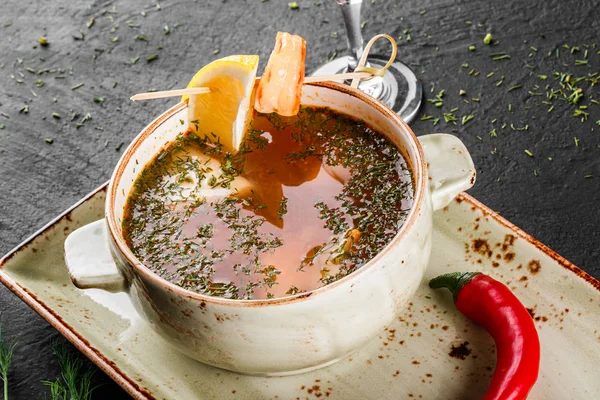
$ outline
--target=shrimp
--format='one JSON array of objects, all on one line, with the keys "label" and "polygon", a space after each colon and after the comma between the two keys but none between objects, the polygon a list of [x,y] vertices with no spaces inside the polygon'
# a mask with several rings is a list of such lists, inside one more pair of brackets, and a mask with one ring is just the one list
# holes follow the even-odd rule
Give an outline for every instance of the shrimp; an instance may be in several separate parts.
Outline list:
[{"label": "shrimp", "polygon": [[255,98],[255,109],[262,113],[276,113],[283,116],[294,116],[299,112],[302,89],[305,73],[305,64],[306,48],[305,41],[302,37],[284,32],[278,32],[275,47],[271,54],[267,65],[258,85]]}]

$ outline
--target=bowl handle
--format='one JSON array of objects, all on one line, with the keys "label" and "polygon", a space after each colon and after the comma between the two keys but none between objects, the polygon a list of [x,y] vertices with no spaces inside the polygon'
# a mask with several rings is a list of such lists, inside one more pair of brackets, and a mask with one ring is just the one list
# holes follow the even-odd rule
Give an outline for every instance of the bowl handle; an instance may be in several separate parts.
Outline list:
[{"label": "bowl handle", "polygon": [[84,226],[72,232],[67,238],[64,245],[65,260],[71,280],[75,286],[81,289],[96,288],[114,292],[125,291],[125,279],[118,269],[111,254],[108,242],[106,222],[102,219]]},{"label": "bowl handle", "polygon": [[475,182],[476,172],[472,159],[467,149],[460,139],[453,135],[447,134],[437,133],[418,137],[424,152],[428,170],[429,184],[432,199],[433,211],[438,210],[448,205],[459,193],[472,187]]}]

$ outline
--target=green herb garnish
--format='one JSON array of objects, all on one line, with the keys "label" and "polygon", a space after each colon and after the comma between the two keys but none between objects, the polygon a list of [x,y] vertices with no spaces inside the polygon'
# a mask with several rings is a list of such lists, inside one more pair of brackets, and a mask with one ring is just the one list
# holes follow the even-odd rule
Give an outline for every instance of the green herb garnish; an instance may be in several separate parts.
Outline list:
[{"label": "green herb garnish", "polygon": [[92,117],[90,113],[86,113],[86,115],[82,118],[81,123],[82,124],[92,119]]},{"label": "green herb garnish", "polygon": [[284,196],[283,195],[278,211],[278,216],[281,220],[283,217],[287,212],[287,206],[288,198]]},{"label": "green herb garnish", "polygon": [[589,117],[589,113],[585,111],[582,109],[575,109],[574,112],[573,116],[575,117],[579,117],[581,118],[581,122],[585,122]]},{"label": "green herb garnish", "polygon": [[454,125],[458,124],[456,122],[457,120],[455,116],[451,113],[444,113],[443,116],[446,123],[450,123]]},{"label": "green herb garnish", "polygon": [[492,60],[497,61],[506,59],[510,59],[511,58],[510,55],[506,54],[501,54],[503,55],[500,55],[492,57]]},{"label": "green herb garnish", "polygon": [[58,359],[60,368],[62,372],[60,377],[53,381],[42,381],[50,390],[51,400],[91,400],[93,391],[99,386],[93,386],[93,379],[95,371],[92,367],[81,359],[69,354],[65,347],[55,346],[54,352]]},{"label": "green herb garnish", "polygon": [[8,372],[11,366],[14,349],[16,345],[16,340],[7,341],[3,334],[1,323],[0,325],[0,378],[3,382],[3,386],[4,400],[8,400]]},{"label": "green herb garnish", "polygon": [[464,125],[470,121],[474,118],[474,115],[466,115],[468,116],[463,116],[462,119],[462,125]]},{"label": "green herb garnish", "polygon": [[[326,109],[302,107],[297,117],[285,118],[275,114],[259,115],[252,121],[238,154],[227,153],[212,134],[186,132],[180,135],[141,172],[127,201],[128,207],[123,223],[125,236],[134,254],[160,276],[184,288],[208,295],[234,299],[256,299],[257,293],[268,298],[299,293],[307,287],[278,288],[278,276],[300,270],[318,275],[317,282],[323,285],[336,281],[360,267],[380,251],[397,232],[409,211],[402,208],[404,199],[412,197],[410,178],[399,177],[400,171],[408,172],[401,156],[383,137],[372,131],[361,122]],[[267,182],[277,183],[279,179],[294,178],[302,170],[313,171],[313,165],[340,168],[347,176],[337,195],[329,194],[323,199],[318,198],[319,193],[309,193],[308,213],[318,218],[316,226],[330,238],[310,245],[313,249],[298,259],[284,262],[276,252],[286,240],[295,240],[283,227],[296,223],[286,216],[291,207],[298,207],[297,193],[268,192],[260,184],[235,192],[235,179],[259,176]],[[273,159],[272,147],[283,143],[262,134],[279,130],[272,138],[289,136],[290,145]],[[233,189],[231,195],[224,197],[204,197],[208,186],[218,189]],[[346,247],[348,231],[355,231],[350,249]],[[232,273],[232,277],[215,279],[223,271]],[[201,121],[192,121],[198,132],[202,132]],[[215,160],[219,162],[222,173],[213,171]],[[208,182],[207,186],[195,188],[199,181]],[[237,261],[228,263],[232,253]],[[442,90],[436,97],[441,100],[444,95]],[[440,119],[430,118],[435,125]],[[254,128],[255,123],[265,131]],[[247,168],[250,175],[244,175]],[[173,266],[167,270],[164,265]]]}]

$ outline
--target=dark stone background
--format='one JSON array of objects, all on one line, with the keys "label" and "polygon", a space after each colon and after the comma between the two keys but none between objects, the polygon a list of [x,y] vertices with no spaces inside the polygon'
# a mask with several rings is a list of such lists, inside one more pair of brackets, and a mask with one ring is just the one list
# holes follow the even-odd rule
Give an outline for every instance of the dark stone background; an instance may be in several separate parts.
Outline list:
[{"label": "dark stone background", "polygon": [[[263,68],[278,30],[292,31],[308,39],[307,72],[315,68],[335,53],[344,54],[345,36],[339,11],[333,0],[299,1],[299,10],[291,10],[286,1],[193,1],[187,0],[153,1],[80,1],[4,0],[0,5],[0,165],[0,253],[5,253],[55,216],[108,178],[120,155],[119,144],[129,142],[150,120],[176,102],[172,99],[132,103],[128,96],[149,89],[181,88],[202,65],[221,56],[239,53],[259,53]],[[556,71],[582,76],[600,71],[600,47],[593,42],[600,39],[600,10],[598,1],[518,0],[495,1],[367,0],[363,7],[364,37],[384,32],[399,38],[399,57],[412,65],[422,80],[428,100],[444,88],[443,107],[426,102],[421,114],[439,117],[457,107],[458,125],[418,120],[411,125],[418,135],[438,131],[453,132],[467,144],[477,165],[478,181],[471,194],[594,276],[599,279],[600,165],[600,106],[590,99],[600,100],[600,86],[581,80],[584,96],[578,106],[554,99],[555,109],[547,113],[546,84],[555,89],[561,87],[552,74]],[[53,342],[65,343],[60,335],[5,288],[0,287],[0,309],[4,335],[19,338],[10,379],[11,399],[39,399],[48,394],[40,380],[56,378],[60,372],[51,351]],[[110,382],[97,392],[96,398],[128,398],[116,384]],[[583,122],[572,115],[580,105],[588,105],[589,119]],[[512,58],[494,62],[488,53],[507,52]],[[500,43],[490,47],[481,42],[487,31]],[[78,130],[76,124],[88,113],[92,116]],[[47,37],[49,47],[36,45],[41,36]],[[463,126],[462,116],[472,114],[476,117]],[[585,60],[586,48],[588,64],[576,66],[574,60]],[[145,61],[151,54],[160,54],[156,61]],[[86,27],[89,18],[96,18],[92,27]],[[135,35],[146,35],[147,41],[135,39]],[[60,70],[37,74],[43,68]],[[528,95],[528,91],[541,92],[543,96]],[[36,86],[36,79],[43,79],[43,87]],[[74,91],[71,87],[80,83],[86,84]],[[27,104],[29,113],[19,112]],[[514,84],[522,87],[507,92]],[[505,83],[496,86],[502,75]],[[102,105],[93,101],[102,96]],[[489,136],[494,127],[498,136]],[[468,93],[460,98],[460,88]]]}]

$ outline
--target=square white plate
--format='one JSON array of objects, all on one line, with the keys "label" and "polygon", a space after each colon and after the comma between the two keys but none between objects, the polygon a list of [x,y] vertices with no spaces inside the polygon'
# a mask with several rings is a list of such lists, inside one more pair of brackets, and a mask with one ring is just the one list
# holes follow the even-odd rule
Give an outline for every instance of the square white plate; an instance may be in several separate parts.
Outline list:
[{"label": "square white plate", "polygon": [[426,286],[429,279],[442,273],[461,270],[474,270],[486,273],[508,284],[534,316],[542,345],[541,374],[529,400],[597,399],[600,388],[600,283],[468,195],[463,194],[447,208],[435,214],[432,258],[423,283],[409,306],[392,325],[366,346],[335,365],[303,375],[273,378],[243,376],[203,365],[173,350],[136,315],[127,296],[95,290],[79,290],[70,282],[63,258],[63,243],[69,233],[81,226],[103,217],[106,185],[103,185],[53,221],[0,260],[0,281],[26,302],[136,399],[305,399],[321,398],[342,399],[479,399],[487,388],[495,363],[495,349],[493,341],[483,329],[471,323],[456,311],[448,292],[433,291]]}]

